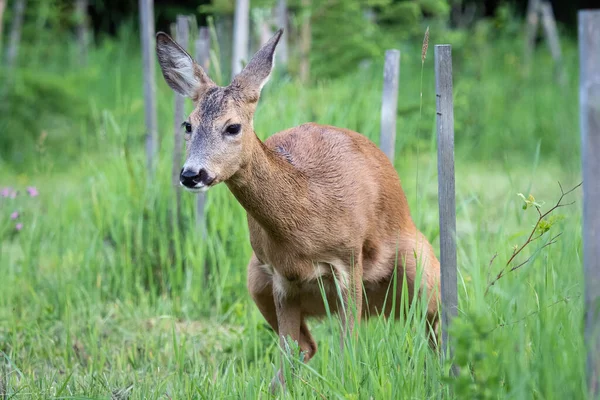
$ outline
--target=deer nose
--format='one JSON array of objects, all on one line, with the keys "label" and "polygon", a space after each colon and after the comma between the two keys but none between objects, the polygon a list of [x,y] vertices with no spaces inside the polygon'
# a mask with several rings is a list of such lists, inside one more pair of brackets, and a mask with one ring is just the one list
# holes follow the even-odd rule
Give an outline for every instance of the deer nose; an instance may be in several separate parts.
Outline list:
[{"label": "deer nose", "polygon": [[205,186],[209,186],[214,180],[214,178],[209,176],[208,172],[204,169],[200,169],[197,173],[193,170],[187,169],[182,169],[180,176],[180,181],[182,185],[191,188],[195,188],[199,184]]}]

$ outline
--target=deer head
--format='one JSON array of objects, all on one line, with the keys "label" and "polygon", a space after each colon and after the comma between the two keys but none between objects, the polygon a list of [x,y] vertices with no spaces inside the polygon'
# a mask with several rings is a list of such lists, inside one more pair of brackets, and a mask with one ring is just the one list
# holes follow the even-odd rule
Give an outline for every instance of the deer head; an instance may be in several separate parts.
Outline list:
[{"label": "deer head", "polygon": [[180,183],[190,191],[203,191],[234,176],[238,170],[246,164],[252,155],[252,147],[256,142],[256,136],[253,129],[253,117],[260,95],[261,89],[267,81],[273,67],[275,48],[283,32],[281,28],[252,58],[246,66],[232,81],[228,87],[218,87],[186,51],[164,32],[158,32],[156,39],[156,47],[158,59],[164,78],[169,86],[180,95],[191,98],[194,103],[194,110],[183,123],[186,133],[186,159],[180,174]]}]

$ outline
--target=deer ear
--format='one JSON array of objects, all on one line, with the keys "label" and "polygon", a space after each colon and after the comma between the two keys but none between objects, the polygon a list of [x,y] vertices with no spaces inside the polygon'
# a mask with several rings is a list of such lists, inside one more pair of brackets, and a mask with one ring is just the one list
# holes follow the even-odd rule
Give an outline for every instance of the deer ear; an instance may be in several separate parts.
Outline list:
[{"label": "deer ear", "polygon": [[240,89],[253,98],[258,98],[261,90],[268,80],[274,64],[274,57],[275,49],[283,33],[283,29],[279,29],[269,41],[256,53],[245,67],[233,80],[232,85]]},{"label": "deer ear", "polygon": [[167,34],[163,32],[158,32],[156,36],[156,50],[159,64],[163,75],[168,85],[176,92],[181,95],[195,99],[199,96],[203,86],[214,84],[199,65],[193,59],[188,53]]}]

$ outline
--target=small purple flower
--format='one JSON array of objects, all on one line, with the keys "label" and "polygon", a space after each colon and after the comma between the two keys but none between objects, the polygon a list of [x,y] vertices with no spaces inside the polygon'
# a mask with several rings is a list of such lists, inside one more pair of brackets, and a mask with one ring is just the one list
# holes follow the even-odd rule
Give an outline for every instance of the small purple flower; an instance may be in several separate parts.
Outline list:
[{"label": "small purple flower", "polygon": [[0,196],[5,198],[10,196],[12,191],[12,188],[8,187],[4,187],[0,192]]},{"label": "small purple flower", "polygon": [[28,193],[31,197],[35,197],[38,196],[38,192],[36,187],[31,186],[26,188]]},{"label": "small purple flower", "polygon": [[23,224],[22,223],[18,223],[15,225],[15,229],[18,231],[19,231],[23,228]]},{"label": "small purple flower", "polygon": [[14,211],[10,216],[11,220],[14,220],[18,218],[19,217],[19,213],[18,211]]},{"label": "small purple flower", "polygon": [[17,197],[18,193],[18,191],[14,190],[10,193],[10,198],[13,199],[15,199]]}]

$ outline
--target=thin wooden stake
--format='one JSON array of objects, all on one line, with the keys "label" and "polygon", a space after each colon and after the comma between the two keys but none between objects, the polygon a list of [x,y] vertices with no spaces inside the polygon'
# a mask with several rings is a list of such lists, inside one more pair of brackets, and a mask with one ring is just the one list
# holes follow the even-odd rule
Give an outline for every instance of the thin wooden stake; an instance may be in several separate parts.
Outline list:
[{"label": "thin wooden stake", "polygon": [[582,146],[583,188],[583,257],[585,277],[585,338],[587,349],[587,379],[590,398],[597,398],[600,393],[600,208],[598,204],[600,197],[600,181],[597,176],[600,168],[600,10],[581,10],[578,15],[579,54],[580,60],[580,123]]},{"label": "thin wooden stake", "polygon": [[547,40],[550,51],[555,63],[556,78],[559,84],[564,85],[566,82],[566,78],[563,67],[560,43],[554,15],[551,4],[547,1],[543,1],[540,6],[540,10],[542,19],[542,23]]},{"label": "thin wooden stake", "polygon": [[87,62],[87,52],[89,43],[88,4],[88,0],[77,0],[75,5],[77,38],[79,50],[79,54],[78,61],[80,65],[85,65]]},{"label": "thin wooden stake", "polygon": [[6,9],[6,0],[0,0],[0,49],[3,48],[3,21],[4,13]]},{"label": "thin wooden stake", "polygon": [[299,73],[301,82],[306,83],[310,77],[310,60],[311,40],[312,36],[311,29],[311,0],[301,0],[301,6],[304,12],[300,29],[300,69]]},{"label": "thin wooden stake", "polygon": [[[181,125],[184,121],[185,117],[185,98],[177,93],[175,95],[174,120],[174,143],[173,154],[172,177],[172,182],[175,187],[176,195],[176,210],[177,220],[179,220],[181,205],[181,193],[179,181],[180,172],[182,165],[182,129]],[[189,23],[188,16],[178,15],[176,19],[176,41],[186,50],[189,45]]]},{"label": "thin wooden stake", "polygon": [[384,74],[384,79],[382,97],[380,143],[380,147],[393,164],[394,163],[395,145],[398,95],[400,59],[400,51],[393,49],[386,51],[385,55]]},{"label": "thin wooden stake", "polygon": [[[448,330],[453,318],[457,315],[457,270],[456,237],[455,179],[454,164],[454,126],[453,103],[452,64],[451,45],[435,45],[436,102],[437,118],[438,174],[440,237],[441,288],[442,310],[442,346],[449,349],[449,357],[453,358],[453,349],[449,345],[449,335]],[[455,366],[452,367],[453,374],[457,372]]]},{"label": "thin wooden stake", "polygon": [[8,48],[7,53],[6,65],[9,69],[13,67],[16,61],[18,53],[19,43],[20,45],[21,32],[23,21],[26,4],[26,0],[15,0],[13,8],[13,13],[11,29],[10,34],[10,40]]},{"label": "thin wooden stake", "polygon": [[[201,27],[196,42],[196,60],[206,73],[209,73],[210,51],[210,33],[208,27]],[[206,193],[201,191],[197,196],[196,205],[196,225],[200,230],[203,240],[205,240],[207,236],[206,221],[205,211]],[[208,264],[205,264],[205,278],[208,279],[209,272]]]},{"label": "thin wooden stake", "polygon": [[283,28],[284,30],[277,47],[276,58],[277,56],[277,63],[286,68],[288,63],[288,15],[287,0],[277,0],[276,11],[277,29]]},{"label": "thin wooden stake", "polygon": [[143,63],[144,96],[145,112],[146,142],[147,170],[153,176],[154,168],[154,161],[156,152],[157,134],[156,92],[155,73],[155,35],[153,5],[153,0],[139,0],[140,19],[141,31],[140,29],[142,47]]},{"label": "thin wooden stake", "polygon": [[539,10],[540,0],[529,0],[528,5],[526,22],[525,45],[525,63],[528,69],[529,68],[535,46],[535,40],[537,35],[539,23]]},{"label": "thin wooden stake", "polygon": [[231,73],[232,79],[241,71],[243,67],[242,62],[247,61],[248,56],[249,38],[249,0],[236,0],[234,19],[233,49],[232,60],[232,69]]}]

